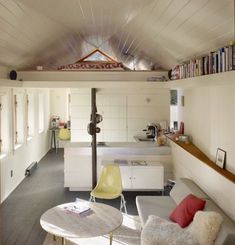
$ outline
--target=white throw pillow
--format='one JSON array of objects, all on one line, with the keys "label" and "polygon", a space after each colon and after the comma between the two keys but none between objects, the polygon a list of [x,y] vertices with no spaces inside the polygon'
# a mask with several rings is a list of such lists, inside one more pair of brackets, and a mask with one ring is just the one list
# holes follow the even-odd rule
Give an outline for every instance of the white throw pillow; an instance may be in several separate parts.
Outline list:
[{"label": "white throw pillow", "polygon": [[174,223],[166,220],[154,215],[150,215],[141,233],[141,245],[198,245],[197,241],[190,232],[186,229],[181,228],[177,223]]},{"label": "white throw pillow", "polygon": [[214,242],[216,238],[223,220],[222,216],[218,213],[213,211],[197,211],[195,215],[193,221],[188,228],[188,232],[189,230],[193,236],[196,237],[200,245],[212,245]]}]

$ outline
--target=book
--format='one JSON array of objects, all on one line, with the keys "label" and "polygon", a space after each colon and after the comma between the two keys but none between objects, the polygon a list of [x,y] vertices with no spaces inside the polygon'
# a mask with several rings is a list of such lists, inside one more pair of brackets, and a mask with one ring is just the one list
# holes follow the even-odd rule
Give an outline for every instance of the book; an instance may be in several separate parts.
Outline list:
[{"label": "book", "polygon": [[221,72],[225,72],[225,60],[226,62],[225,57],[225,49],[223,48],[220,49],[221,53],[221,70],[220,68]]},{"label": "book", "polygon": [[131,165],[135,165],[146,166],[147,164],[147,162],[143,160],[131,160]]},{"label": "book", "polygon": [[125,159],[114,159],[114,163],[122,165],[127,165],[128,163],[129,162]]},{"label": "book", "polygon": [[209,72],[208,70],[209,74],[211,74],[213,73],[213,57],[214,53],[212,52],[210,52],[209,59]]},{"label": "book", "polygon": [[229,71],[233,70],[232,69],[232,47],[231,44],[228,48],[228,61]]},{"label": "book", "polygon": [[212,72],[214,73],[218,72],[216,71],[217,67],[217,55],[215,51],[213,54],[213,67]]},{"label": "book", "polygon": [[69,204],[69,205],[64,207],[64,209],[66,212],[75,214],[79,215],[84,213],[92,209],[89,207],[89,203],[85,202],[77,202],[75,203]]},{"label": "book", "polygon": [[228,55],[229,50],[228,47],[225,47],[225,71],[229,71],[229,53]]},{"label": "book", "polygon": [[233,44],[232,47],[232,70],[235,70],[235,44]]}]

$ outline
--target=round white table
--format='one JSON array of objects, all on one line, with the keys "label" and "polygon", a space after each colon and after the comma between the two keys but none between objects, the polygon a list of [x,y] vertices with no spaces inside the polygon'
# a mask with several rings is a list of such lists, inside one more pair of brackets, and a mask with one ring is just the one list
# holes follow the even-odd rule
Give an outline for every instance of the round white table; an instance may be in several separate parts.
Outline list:
[{"label": "round white table", "polygon": [[87,202],[91,210],[88,211],[81,214],[76,214],[68,212],[64,208],[69,205],[78,204],[78,202],[73,203],[68,203],[57,206],[52,208],[48,210],[41,216],[40,223],[43,229],[52,235],[62,237],[62,244],[65,244],[65,238],[87,238],[106,235],[106,234],[110,234],[110,244],[112,244],[113,231],[117,229],[122,224],[123,218],[122,213],[117,209],[105,204]]}]

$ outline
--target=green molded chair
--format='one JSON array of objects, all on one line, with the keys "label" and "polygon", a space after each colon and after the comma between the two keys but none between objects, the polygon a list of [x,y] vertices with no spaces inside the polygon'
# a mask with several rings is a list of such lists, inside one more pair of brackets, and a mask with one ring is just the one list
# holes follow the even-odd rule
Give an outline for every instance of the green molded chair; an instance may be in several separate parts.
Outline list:
[{"label": "green molded chair", "polygon": [[124,196],[122,193],[122,182],[120,170],[118,164],[107,164],[109,165],[105,165],[102,171],[101,175],[95,188],[91,191],[90,196],[90,201],[94,201],[95,203],[95,198],[106,199],[114,199],[120,197],[121,197],[120,208],[120,212],[124,208],[125,213],[127,213],[126,207],[125,203],[126,203]]},{"label": "green molded chair", "polygon": [[66,128],[61,128],[59,131],[59,132],[58,136],[59,140],[70,140],[70,130]]}]

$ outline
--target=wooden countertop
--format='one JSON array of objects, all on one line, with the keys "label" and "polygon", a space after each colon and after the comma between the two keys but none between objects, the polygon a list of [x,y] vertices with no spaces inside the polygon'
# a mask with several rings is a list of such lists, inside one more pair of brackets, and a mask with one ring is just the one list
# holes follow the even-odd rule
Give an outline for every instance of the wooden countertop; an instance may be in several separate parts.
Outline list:
[{"label": "wooden countertop", "polygon": [[190,143],[187,144],[183,142],[177,141],[174,139],[174,135],[170,134],[166,134],[166,137],[185,150],[198,159],[202,162],[209,166],[217,172],[219,173],[226,178],[234,183],[235,183],[235,175],[227,170],[225,169],[223,169],[216,165],[215,162],[211,161],[199,148],[197,148],[194,144]]}]

